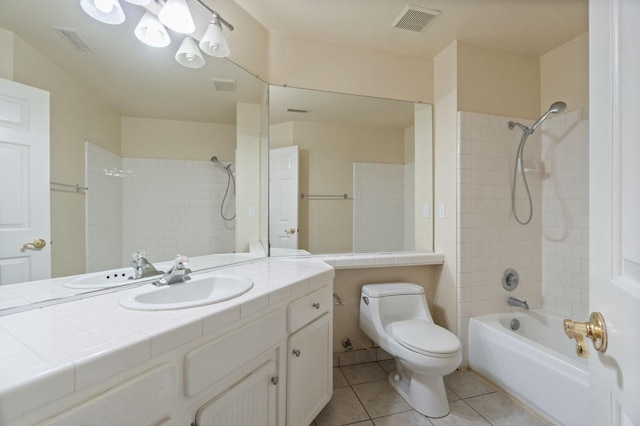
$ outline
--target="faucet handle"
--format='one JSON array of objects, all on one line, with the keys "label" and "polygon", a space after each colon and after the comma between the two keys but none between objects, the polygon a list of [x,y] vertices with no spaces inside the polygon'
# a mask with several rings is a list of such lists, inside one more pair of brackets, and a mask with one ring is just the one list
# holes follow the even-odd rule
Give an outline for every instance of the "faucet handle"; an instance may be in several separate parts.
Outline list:
[{"label": "faucet handle", "polygon": [[140,260],[146,257],[146,253],[143,251],[140,250],[133,253],[132,254],[132,258],[136,261]]},{"label": "faucet handle", "polygon": [[185,265],[189,262],[189,257],[178,254],[175,259],[174,264],[174,268],[177,269],[185,269]]}]

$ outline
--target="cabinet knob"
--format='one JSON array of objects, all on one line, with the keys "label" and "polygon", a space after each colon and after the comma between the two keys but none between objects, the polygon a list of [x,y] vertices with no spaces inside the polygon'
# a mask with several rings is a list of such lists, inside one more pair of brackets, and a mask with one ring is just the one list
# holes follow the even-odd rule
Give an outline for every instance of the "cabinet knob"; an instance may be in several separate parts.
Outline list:
[{"label": "cabinet knob", "polygon": [[294,349],[292,352],[292,354],[296,356],[296,357],[300,357],[301,353],[300,349]]},{"label": "cabinet knob", "polygon": [[316,302],[317,303],[313,303],[312,306],[316,309],[320,309],[320,303]]},{"label": "cabinet knob", "polygon": [[279,381],[279,377],[277,376],[275,376],[271,378],[271,381],[273,385],[277,385]]}]

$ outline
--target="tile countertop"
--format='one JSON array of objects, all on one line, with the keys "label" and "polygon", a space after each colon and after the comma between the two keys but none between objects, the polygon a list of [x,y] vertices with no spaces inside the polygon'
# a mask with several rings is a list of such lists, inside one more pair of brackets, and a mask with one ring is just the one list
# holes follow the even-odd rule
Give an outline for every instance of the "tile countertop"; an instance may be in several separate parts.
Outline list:
[{"label": "tile countertop", "polygon": [[16,417],[30,410],[92,385],[187,343],[283,301],[321,286],[335,276],[333,267],[318,259],[300,259],[273,258],[217,269],[209,272],[242,275],[254,280],[254,286],[252,290],[232,300],[195,308],[166,311],[134,311],[123,308],[117,303],[126,290],[76,300],[0,317],[0,422]]}]

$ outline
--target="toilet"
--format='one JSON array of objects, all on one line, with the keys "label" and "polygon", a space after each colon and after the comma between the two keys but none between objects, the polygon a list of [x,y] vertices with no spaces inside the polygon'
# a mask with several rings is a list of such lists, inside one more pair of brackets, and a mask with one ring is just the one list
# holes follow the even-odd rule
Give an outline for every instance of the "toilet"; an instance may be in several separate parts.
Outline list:
[{"label": "toilet", "polygon": [[389,374],[389,382],[415,410],[428,417],[445,417],[450,411],[446,395],[443,376],[450,374],[460,365],[462,358],[460,341],[456,335],[434,323],[429,310],[423,288],[418,285],[410,283],[383,283],[363,285],[361,292],[359,323],[361,330],[384,350],[394,357],[396,362],[396,369]]}]

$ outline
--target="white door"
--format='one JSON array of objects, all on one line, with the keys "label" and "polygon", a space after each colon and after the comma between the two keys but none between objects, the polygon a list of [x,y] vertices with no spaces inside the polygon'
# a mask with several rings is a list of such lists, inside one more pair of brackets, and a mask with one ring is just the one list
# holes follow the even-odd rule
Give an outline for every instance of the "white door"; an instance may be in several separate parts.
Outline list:
[{"label": "white door", "polygon": [[[0,285],[50,278],[51,265],[50,256],[49,130],[49,92],[27,86],[8,80],[0,79]],[[38,249],[43,242],[47,245]]]},{"label": "white door", "polygon": [[591,425],[640,425],[640,162],[640,51],[637,44],[640,39],[640,2],[636,0],[590,0],[590,183],[590,310],[602,313],[607,327],[608,345],[604,353],[596,352],[591,344],[589,362],[590,375],[589,406],[589,420]]},{"label": "white door", "polygon": [[277,248],[298,249],[298,243],[298,159],[298,146],[290,146],[290,147],[270,149],[270,186],[269,219],[270,247]]}]

